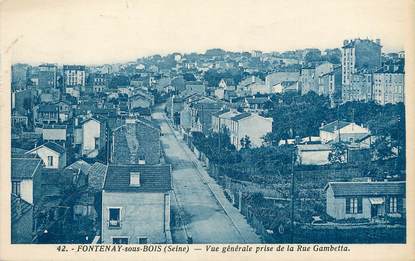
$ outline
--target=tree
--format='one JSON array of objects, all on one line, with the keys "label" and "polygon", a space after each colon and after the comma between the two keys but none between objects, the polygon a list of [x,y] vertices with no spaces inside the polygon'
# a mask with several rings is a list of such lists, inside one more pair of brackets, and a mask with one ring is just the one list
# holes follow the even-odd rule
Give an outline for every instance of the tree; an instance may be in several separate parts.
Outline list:
[{"label": "tree", "polygon": [[392,146],[390,138],[383,136],[379,136],[374,143],[372,147],[372,155],[374,159],[379,160],[386,160],[391,158],[395,155],[392,150]]},{"label": "tree", "polygon": [[248,149],[251,148],[251,142],[249,136],[245,135],[245,137],[244,137],[240,140],[242,148],[244,149]]},{"label": "tree", "polygon": [[332,146],[332,150],[329,154],[328,158],[330,163],[333,164],[341,164],[346,162],[347,145],[343,142],[339,141],[341,142],[334,143]]}]

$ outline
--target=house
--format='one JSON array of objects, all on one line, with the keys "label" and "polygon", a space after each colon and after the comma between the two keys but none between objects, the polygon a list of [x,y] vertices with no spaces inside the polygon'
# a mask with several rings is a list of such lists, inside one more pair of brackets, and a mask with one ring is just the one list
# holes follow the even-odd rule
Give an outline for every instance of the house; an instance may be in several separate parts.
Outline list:
[{"label": "house", "polygon": [[326,213],[337,220],[353,218],[358,219],[370,219],[387,216],[396,217],[405,217],[406,209],[406,202],[405,191],[406,181],[397,181],[395,182],[389,181],[383,182],[329,182],[324,189],[326,196]]},{"label": "house", "polygon": [[173,123],[177,125],[180,124],[180,112],[182,111],[184,104],[184,99],[181,97],[175,95],[171,95],[173,96],[167,100],[169,101],[166,102],[166,111],[168,116],[172,121],[173,119]]},{"label": "house", "polygon": [[14,244],[24,243],[27,244],[32,243],[33,235],[33,205],[15,194],[11,194],[11,209],[10,207],[11,215],[11,243]]},{"label": "house", "polygon": [[219,99],[225,99],[229,100],[229,92],[234,92],[236,89],[235,83],[234,83],[233,79],[229,78],[224,78],[226,79],[221,79],[221,80],[218,85],[218,88],[214,90],[214,96],[218,98]]},{"label": "house", "polygon": [[42,137],[44,141],[52,141],[60,143],[65,143],[67,138],[67,126],[65,125],[54,125],[56,124],[48,125],[44,124],[42,128]]},{"label": "house", "polygon": [[160,147],[160,128],[153,122],[141,118],[135,119],[129,118],[125,120],[125,124],[115,129],[112,134],[112,144],[110,161],[115,164],[146,164],[151,165],[160,163],[161,148]]},{"label": "house", "polygon": [[75,162],[66,167],[65,169],[69,169],[78,170],[85,174],[86,176],[91,166],[92,165],[88,163],[83,160],[79,160]]},{"label": "house", "polygon": [[43,167],[42,160],[36,157],[27,157],[24,155],[12,155],[11,164],[11,190],[12,194],[31,204],[35,204],[38,198],[36,194],[40,192],[40,182],[42,169]]},{"label": "house", "polygon": [[34,122],[37,123],[51,124],[55,124],[59,123],[59,106],[58,106],[54,104],[40,104],[34,108]]},{"label": "house", "polygon": [[321,74],[318,79],[319,85],[319,95],[328,96],[330,99],[333,105],[337,102],[339,98],[341,98],[342,85],[341,84],[342,81],[341,68],[339,65],[338,67],[334,67],[332,71],[324,74]]},{"label": "house", "polygon": [[378,70],[373,74],[373,100],[380,105],[384,105],[389,103],[392,104],[400,103],[405,101],[405,75],[403,62],[399,64],[386,65]]},{"label": "house", "polygon": [[[101,215],[102,199],[102,192],[107,166],[99,162],[95,162],[95,163],[89,166],[86,171],[87,181],[87,188],[81,192],[80,196],[74,203],[73,208],[74,220],[81,219],[81,217],[87,217],[88,219],[93,221],[93,226],[95,230],[99,230],[101,225],[99,221]],[[84,163],[78,167],[84,168],[86,167]]]},{"label": "house", "polygon": [[325,165],[330,163],[329,158],[329,156],[332,151],[332,147],[328,144],[303,144],[301,145],[297,145],[297,163],[300,165]]},{"label": "house", "polygon": [[355,123],[348,122],[342,121],[337,120],[325,125],[322,125],[319,130],[320,132],[321,143],[327,143],[333,141],[353,142],[358,139],[360,139],[370,134],[370,131],[366,128]]},{"label": "house", "polygon": [[70,104],[64,101],[61,101],[55,104],[59,107],[59,121],[62,122],[67,122],[71,117],[72,119],[72,109]]},{"label": "house", "polygon": [[304,66],[301,70],[300,80],[301,84],[301,94],[304,95],[309,92],[312,91],[316,93],[318,93],[319,89],[318,82],[318,76],[316,73],[316,67],[312,65],[308,66]]},{"label": "house", "polygon": [[222,78],[219,83],[218,85],[220,89],[221,88],[226,89],[226,88],[235,87],[235,84],[232,78]]},{"label": "house", "polygon": [[237,87],[236,94],[237,96],[242,97],[240,96],[254,95],[258,93],[264,94],[265,93],[269,93],[269,87],[264,85],[266,83],[258,77],[252,75],[245,79],[240,82]]},{"label": "house", "polygon": [[222,110],[212,114],[212,131],[216,133],[223,132],[226,128],[228,131],[231,127],[231,118],[239,114],[240,113],[235,110],[225,109]]},{"label": "house", "polygon": [[102,226],[101,231],[102,239],[102,243],[123,244],[172,243],[170,228],[170,192],[172,188],[171,183],[171,165],[135,165],[109,165],[106,172],[105,181],[102,196]]},{"label": "house", "polygon": [[197,81],[187,81],[185,84],[185,88],[182,92],[183,97],[184,96],[188,96],[193,94],[206,95],[206,87],[203,82]]},{"label": "house", "polygon": [[150,108],[146,108],[138,107],[131,110],[130,111],[130,115],[137,117],[142,117],[146,119],[151,120],[152,116],[151,115],[151,110]]},{"label": "house", "polygon": [[102,117],[94,116],[87,119],[81,123],[82,129],[82,135],[81,154],[89,158],[93,158],[97,156],[102,149],[106,147],[106,133],[107,129],[105,120]]},{"label": "house", "polygon": [[213,131],[216,132],[223,131],[225,128],[229,131],[231,142],[238,150],[242,147],[241,143],[241,139],[247,136],[251,142],[251,146],[256,147],[261,146],[263,142],[263,138],[267,133],[272,131],[272,118],[265,118],[257,114],[251,113],[242,113],[232,110],[224,110],[212,115],[212,119]]},{"label": "house", "polygon": [[276,85],[271,86],[271,93],[281,93],[294,92],[298,92],[299,90],[299,82],[297,81],[283,81],[281,82],[274,84]]},{"label": "house", "polygon": [[214,99],[207,97],[193,97],[184,104],[184,107],[180,114],[180,125],[184,131],[188,131],[189,130],[202,132],[206,134],[211,131],[212,125],[212,114],[216,113],[222,109],[224,105],[223,102],[218,101]]},{"label": "house", "polygon": [[37,154],[38,157],[43,161],[44,165],[45,168],[50,169],[61,169],[65,167],[66,167],[66,157],[67,157],[65,148],[58,144],[54,142],[49,141],[25,153],[28,154]]},{"label": "house", "polygon": [[160,93],[168,93],[174,90],[174,88],[171,83],[171,79],[169,78],[161,78],[157,83],[155,87],[156,90]]},{"label": "house", "polygon": [[11,125],[12,129],[18,127],[27,128],[28,124],[28,117],[26,116],[20,115],[16,112],[14,112],[11,116]]},{"label": "house", "polygon": [[271,89],[273,85],[274,86],[275,86],[285,81],[292,81],[294,82],[299,81],[300,77],[300,73],[298,72],[287,72],[281,71],[283,72],[275,72],[270,74],[266,76],[265,81],[265,85],[269,88]]},{"label": "house", "polygon": [[272,103],[270,99],[271,98],[267,96],[265,97],[259,97],[254,96],[250,97],[245,97],[243,103],[243,107],[245,108],[249,108],[249,111],[255,112],[257,111],[264,110],[267,106],[268,105]]},{"label": "house", "polygon": [[140,94],[136,94],[128,98],[128,107],[131,111],[131,109],[140,108],[149,108],[151,105],[152,107],[152,100],[145,96]]},{"label": "house", "polygon": [[349,82],[350,84],[342,86],[341,92],[342,96],[342,101],[343,103],[351,101],[362,101],[367,102],[372,100],[373,84],[373,80],[372,73],[366,69],[362,69],[351,74]]},{"label": "house", "polygon": [[96,192],[101,192],[103,188],[105,176],[105,174],[107,170],[107,165],[105,165],[99,162],[94,162],[88,170],[87,174],[88,180],[88,188],[93,191]]}]

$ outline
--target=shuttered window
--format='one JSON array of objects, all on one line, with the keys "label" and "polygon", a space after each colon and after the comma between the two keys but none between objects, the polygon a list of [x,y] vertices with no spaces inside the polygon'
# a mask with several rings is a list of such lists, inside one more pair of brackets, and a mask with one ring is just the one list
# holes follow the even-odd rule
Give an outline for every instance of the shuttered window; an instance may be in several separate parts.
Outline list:
[{"label": "shuttered window", "polygon": [[351,198],[346,198],[346,214],[355,214],[362,213],[363,209],[362,198],[360,197],[349,197]]}]

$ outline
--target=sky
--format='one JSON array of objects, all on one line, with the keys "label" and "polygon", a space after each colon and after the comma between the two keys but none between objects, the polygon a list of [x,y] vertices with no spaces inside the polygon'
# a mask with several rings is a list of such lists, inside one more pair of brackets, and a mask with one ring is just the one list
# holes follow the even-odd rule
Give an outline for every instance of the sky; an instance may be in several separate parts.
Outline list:
[{"label": "sky", "polygon": [[341,47],[344,39],[360,38],[381,39],[384,52],[404,50],[405,32],[406,0],[237,0],[172,0],[168,1],[154,0],[150,1],[132,0],[6,0],[1,4],[0,23],[0,40],[4,49],[12,48],[12,62],[40,63],[45,62],[81,64],[99,64],[132,61],[140,57],[156,54],[163,55],[177,51],[182,53],[195,52],[202,52],[210,48],[220,48],[232,51],[262,50],[266,52],[291,50],[311,47],[320,49]]}]

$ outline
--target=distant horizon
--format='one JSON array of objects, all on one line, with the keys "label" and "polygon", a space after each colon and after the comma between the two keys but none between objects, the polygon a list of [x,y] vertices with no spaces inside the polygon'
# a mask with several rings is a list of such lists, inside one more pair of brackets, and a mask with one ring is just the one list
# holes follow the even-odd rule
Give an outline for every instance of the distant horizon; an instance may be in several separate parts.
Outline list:
[{"label": "distant horizon", "polygon": [[[271,53],[275,52],[282,53],[290,51],[302,50],[307,49],[318,49],[322,52],[327,49],[341,49],[342,44],[338,47],[327,47],[323,48],[313,47],[308,47],[292,49],[282,50],[269,50],[269,51],[257,49],[245,50],[232,50],[226,49],[219,47],[214,47],[203,50],[198,50],[181,52],[179,51],[162,52],[156,53],[158,52],[151,53],[133,58],[116,61],[111,62],[111,61],[99,63],[91,63],[73,62],[67,63],[68,62],[45,61],[34,61],[30,62],[24,61],[12,61],[12,64],[26,64],[30,65],[35,66],[48,63],[50,64],[67,65],[76,65],[95,66],[106,65],[119,64],[123,64],[131,62],[135,62],[140,59],[157,55],[164,57],[170,55],[174,53],[178,53],[182,55],[187,55],[192,53],[203,54],[208,50],[215,49],[220,49],[226,52],[232,52],[237,53],[257,51],[261,51],[263,53]],[[381,38],[382,53],[397,53],[403,51],[405,51],[404,48],[390,48],[385,51]],[[357,37],[350,39],[359,39]],[[362,39],[368,39],[366,38],[359,38]],[[369,39],[370,40],[376,40],[374,39]]]}]

